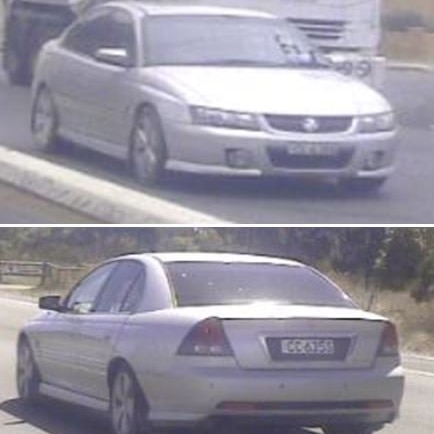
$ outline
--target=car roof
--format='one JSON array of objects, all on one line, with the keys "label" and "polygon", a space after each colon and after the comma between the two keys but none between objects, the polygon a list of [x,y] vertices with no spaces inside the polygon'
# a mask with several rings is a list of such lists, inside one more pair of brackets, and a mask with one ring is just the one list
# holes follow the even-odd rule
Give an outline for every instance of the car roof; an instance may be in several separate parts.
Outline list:
[{"label": "car roof", "polygon": [[126,2],[112,1],[104,5],[109,5],[126,6],[136,8],[148,15],[158,16],[163,15],[200,15],[221,16],[221,15],[237,17],[275,18],[274,15],[264,12],[256,10],[232,7],[216,6],[198,5],[190,4],[187,2],[179,4],[171,3],[160,4],[137,0],[133,0]]},{"label": "car roof", "polygon": [[302,267],[306,265],[296,261],[282,258],[261,255],[243,254],[227,253],[193,252],[161,252],[157,253],[144,253],[119,256],[119,258],[123,258],[146,259],[148,256],[154,258],[164,263],[183,262],[211,262],[234,263],[255,263],[292,266]]}]

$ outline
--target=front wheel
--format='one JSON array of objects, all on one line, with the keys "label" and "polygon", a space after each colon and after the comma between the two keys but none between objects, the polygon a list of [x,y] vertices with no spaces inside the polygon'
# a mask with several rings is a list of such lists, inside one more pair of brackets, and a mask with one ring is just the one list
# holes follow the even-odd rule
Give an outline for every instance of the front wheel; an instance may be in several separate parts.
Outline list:
[{"label": "front wheel", "polygon": [[112,428],[114,434],[138,434],[144,432],[147,426],[147,409],[138,384],[130,369],[126,367],[121,367],[115,374],[110,387],[110,417]]},{"label": "front wheel", "polygon": [[166,148],[160,119],[155,110],[150,107],[144,107],[139,111],[134,124],[131,137],[130,157],[131,169],[136,179],[142,184],[151,185],[157,183],[161,178],[164,172],[164,167],[167,157]]},{"label": "front wheel", "polygon": [[43,86],[38,90],[32,106],[31,115],[31,130],[35,146],[41,150],[48,152],[54,151],[57,145],[58,137],[57,138],[58,126],[58,116],[52,95],[47,87]]},{"label": "front wheel", "polygon": [[18,346],[16,377],[18,396],[26,402],[32,402],[37,398],[39,391],[39,375],[37,367],[34,360],[31,348],[27,340],[22,339]]}]

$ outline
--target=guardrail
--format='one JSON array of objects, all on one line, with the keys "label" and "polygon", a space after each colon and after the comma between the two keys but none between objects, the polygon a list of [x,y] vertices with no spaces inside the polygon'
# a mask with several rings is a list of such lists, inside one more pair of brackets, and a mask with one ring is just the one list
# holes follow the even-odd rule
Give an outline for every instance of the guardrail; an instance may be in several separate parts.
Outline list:
[{"label": "guardrail", "polygon": [[88,267],[84,266],[72,266],[60,265],[49,262],[25,261],[10,261],[2,260],[0,263],[0,283],[3,283],[5,278],[9,276],[26,278],[31,277],[39,278],[39,286],[55,286],[59,285],[64,286],[68,283],[76,280],[84,274]]}]

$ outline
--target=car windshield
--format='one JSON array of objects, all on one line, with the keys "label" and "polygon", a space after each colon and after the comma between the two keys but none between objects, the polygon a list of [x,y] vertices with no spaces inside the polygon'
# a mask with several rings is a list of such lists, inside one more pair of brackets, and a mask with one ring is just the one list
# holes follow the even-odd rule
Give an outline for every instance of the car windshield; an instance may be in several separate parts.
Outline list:
[{"label": "car windshield", "polygon": [[318,273],[307,267],[291,266],[260,263],[187,262],[174,262],[166,265],[173,286],[178,306],[191,306],[252,303],[259,302],[270,302],[281,304],[321,305],[343,307],[354,307],[352,301],[339,289]]},{"label": "car windshield", "polygon": [[276,67],[301,67],[318,68],[327,67],[327,63],[312,47],[304,37],[289,23],[283,20],[267,18],[229,16],[207,16],[197,15],[191,16],[170,15],[149,17],[144,27],[148,64],[155,65],[198,65]]}]

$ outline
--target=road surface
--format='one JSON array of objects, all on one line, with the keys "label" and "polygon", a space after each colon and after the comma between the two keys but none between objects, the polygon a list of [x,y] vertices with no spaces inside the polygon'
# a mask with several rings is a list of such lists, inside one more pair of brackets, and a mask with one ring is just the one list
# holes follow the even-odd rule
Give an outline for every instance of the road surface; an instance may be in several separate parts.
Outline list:
[{"label": "road surface", "polygon": [[[4,298],[0,298],[0,382],[0,434],[99,434],[108,430],[107,420],[101,416],[71,405],[62,404],[49,400],[33,408],[25,408],[16,397],[14,382],[15,344],[18,329],[25,321],[37,312],[36,306],[31,303]],[[405,356],[404,365],[407,369],[406,388],[403,402],[401,418],[392,425],[388,426],[382,430],[380,434],[432,434],[434,430],[434,413],[433,409],[434,395],[434,359]],[[308,434],[317,433],[317,430],[287,430],[284,434]]]},{"label": "road surface", "polygon": [[2,183],[0,183],[0,224],[96,224],[99,222],[94,219],[54,204],[43,199],[27,193]]}]

